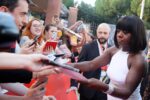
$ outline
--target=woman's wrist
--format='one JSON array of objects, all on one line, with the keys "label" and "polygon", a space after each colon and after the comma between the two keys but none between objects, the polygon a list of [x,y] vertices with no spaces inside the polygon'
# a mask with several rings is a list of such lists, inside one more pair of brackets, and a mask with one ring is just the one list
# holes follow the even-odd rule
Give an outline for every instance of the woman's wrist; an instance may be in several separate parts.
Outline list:
[{"label": "woman's wrist", "polygon": [[107,91],[103,92],[107,94],[112,94],[114,91],[114,86],[110,84],[109,83]]}]

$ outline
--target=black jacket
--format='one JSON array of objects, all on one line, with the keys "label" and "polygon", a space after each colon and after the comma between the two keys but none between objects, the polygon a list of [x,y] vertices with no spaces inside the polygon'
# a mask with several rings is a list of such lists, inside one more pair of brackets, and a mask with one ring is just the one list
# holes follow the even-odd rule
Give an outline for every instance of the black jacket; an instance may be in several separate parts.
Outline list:
[{"label": "black jacket", "polygon": [[[91,42],[92,43],[86,44],[84,45],[82,49],[80,55],[79,53],[79,57],[78,62],[87,61],[93,60],[95,58],[100,55],[99,52],[97,41],[98,40],[95,40]],[[104,98],[107,98],[106,94],[105,94],[101,92],[99,92],[95,90],[87,87],[81,84],[80,83],[79,90],[80,96],[84,96],[84,97],[89,99],[93,98],[94,95],[95,97],[95,93],[97,96],[96,92],[99,94],[97,95],[102,95],[102,99],[99,100],[108,100]],[[82,74],[87,78],[93,78],[100,79],[101,71],[101,69],[99,68],[93,71],[85,72]]]}]

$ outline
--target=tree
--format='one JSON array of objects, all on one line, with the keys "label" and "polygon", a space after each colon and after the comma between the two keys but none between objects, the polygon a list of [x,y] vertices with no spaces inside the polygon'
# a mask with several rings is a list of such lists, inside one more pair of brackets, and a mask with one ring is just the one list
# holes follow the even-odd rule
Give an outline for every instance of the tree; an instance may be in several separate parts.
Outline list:
[{"label": "tree", "polygon": [[111,23],[115,23],[118,19],[119,17],[125,15],[128,10],[129,12],[130,6],[130,0],[96,0],[95,6],[96,10],[96,13],[99,15],[104,17],[104,21]]},{"label": "tree", "polygon": [[91,24],[91,28],[93,31],[93,33],[95,33],[97,25],[102,22],[102,20],[100,16],[95,13],[95,8],[90,5],[83,2],[81,2],[81,3],[78,7],[79,11],[78,9],[78,20],[82,20],[87,23],[90,23]]},{"label": "tree", "polygon": [[63,5],[64,3],[67,7],[68,8],[72,6],[74,6],[74,0],[63,0]]},{"label": "tree", "polygon": [[[141,4],[142,0],[96,0],[95,5],[95,7],[93,7],[90,5],[83,2],[79,5],[78,19],[83,19],[87,22],[92,23],[98,23],[105,22],[115,24],[118,19],[122,16],[127,15],[133,15],[140,16],[141,8]],[[146,27],[150,29],[150,0],[145,0],[145,4],[143,20],[146,26]],[[67,7],[73,5],[73,0],[63,0],[63,1]]]},{"label": "tree", "polygon": [[[144,15],[143,13],[144,17],[143,15],[143,20],[147,29],[150,29],[150,0],[145,0]],[[141,6],[142,0],[131,0],[131,13],[135,15],[140,16],[141,8]]]},{"label": "tree", "polygon": [[83,2],[81,2],[81,3],[78,7],[79,10],[78,15],[78,19],[82,19],[86,21],[86,22],[90,22],[92,20],[90,20],[94,13],[94,10],[91,5],[87,4]]},{"label": "tree", "polygon": [[131,0],[131,5],[130,6],[131,10],[130,8],[131,13],[135,15],[140,16],[141,6],[141,4],[142,0]]},{"label": "tree", "polygon": [[148,30],[149,28],[150,30],[150,0],[145,0],[144,14],[143,19],[145,24]]}]

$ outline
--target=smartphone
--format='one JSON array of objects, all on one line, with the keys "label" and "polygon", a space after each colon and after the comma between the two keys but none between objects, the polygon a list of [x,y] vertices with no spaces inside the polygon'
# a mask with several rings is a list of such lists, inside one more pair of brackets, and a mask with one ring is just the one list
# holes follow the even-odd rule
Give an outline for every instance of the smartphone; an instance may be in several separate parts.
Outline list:
[{"label": "smartphone", "polygon": [[47,48],[52,47],[54,51],[58,43],[57,41],[47,41],[44,46],[43,48],[43,52],[46,51]]},{"label": "smartphone", "polygon": [[60,54],[56,54],[53,56],[57,57],[61,57],[65,55],[64,53]]},{"label": "smartphone", "polygon": [[59,47],[63,44],[62,40],[59,40],[57,46]]},{"label": "smartphone", "polygon": [[38,40],[39,36],[35,36],[34,41],[28,46],[30,47],[35,44],[36,44],[37,40]]}]

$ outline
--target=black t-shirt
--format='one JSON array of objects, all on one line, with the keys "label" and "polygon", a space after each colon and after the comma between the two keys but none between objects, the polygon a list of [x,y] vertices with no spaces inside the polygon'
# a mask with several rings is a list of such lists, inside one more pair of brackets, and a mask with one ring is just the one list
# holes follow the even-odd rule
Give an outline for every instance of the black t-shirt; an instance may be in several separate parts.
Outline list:
[{"label": "black t-shirt", "polygon": [[25,83],[29,83],[31,81],[32,77],[32,72],[28,71],[29,70],[20,69],[16,69],[14,70],[0,70],[0,83],[12,83],[16,82]]}]

